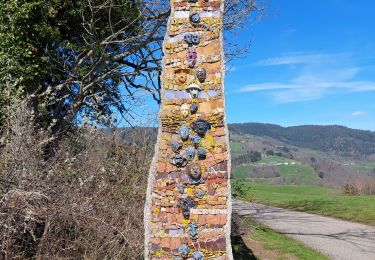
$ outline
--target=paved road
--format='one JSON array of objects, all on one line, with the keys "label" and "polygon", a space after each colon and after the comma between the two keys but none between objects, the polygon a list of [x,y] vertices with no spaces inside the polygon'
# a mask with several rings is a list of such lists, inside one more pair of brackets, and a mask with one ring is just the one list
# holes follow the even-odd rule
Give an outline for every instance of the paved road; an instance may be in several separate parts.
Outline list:
[{"label": "paved road", "polygon": [[375,260],[375,227],[368,226],[347,221],[300,212],[252,203],[234,201],[232,210],[242,216],[248,216],[260,222],[281,233],[289,236],[304,243],[330,257],[330,259],[345,260]]}]

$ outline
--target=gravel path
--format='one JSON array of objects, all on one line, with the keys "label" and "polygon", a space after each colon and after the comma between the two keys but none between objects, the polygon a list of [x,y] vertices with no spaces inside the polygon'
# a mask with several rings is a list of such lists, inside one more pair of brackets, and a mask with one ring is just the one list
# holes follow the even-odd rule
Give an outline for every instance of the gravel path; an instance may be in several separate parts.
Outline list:
[{"label": "gravel path", "polygon": [[375,260],[375,227],[373,227],[347,221],[300,212],[252,203],[237,201],[233,201],[233,211],[242,216],[248,216],[263,224],[264,224],[277,231],[298,240],[330,257],[330,259],[345,260]]}]

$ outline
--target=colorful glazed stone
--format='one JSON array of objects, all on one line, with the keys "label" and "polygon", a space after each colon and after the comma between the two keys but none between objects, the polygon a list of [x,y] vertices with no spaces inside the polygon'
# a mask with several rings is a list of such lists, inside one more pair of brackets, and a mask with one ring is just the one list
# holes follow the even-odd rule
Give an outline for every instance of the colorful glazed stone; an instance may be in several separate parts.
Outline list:
[{"label": "colorful glazed stone", "polygon": [[184,194],[185,192],[185,186],[183,184],[179,184],[178,183],[177,188],[180,194]]},{"label": "colorful glazed stone", "polygon": [[188,163],[188,159],[184,156],[180,155],[176,155],[176,156],[172,158],[171,162],[174,166],[179,167],[185,167],[187,164]]},{"label": "colorful glazed stone", "polygon": [[181,107],[181,113],[184,117],[188,117],[190,112],[190,108],[189,104],[183,104]]},{"label": "colorful glazed stone", "polygon": [[207,75],[206,70],[203,68],[197,68],[196,71],[196,76],[201,83],[204,83],[206,79]]},{"label": "colorful glazed stone", "polygon": [[171,145],[172,150],[176,153],[182,148],[182,143],[177,141],[171,141],[170,145]]},{"label": "colorful glazed stone", "polygon": [[196,148],[197,147],[200,145],[201,137],[197,136],[193,136],[192,135],[191,140]]},{"label": "colorful glazed stone", "polygon": [[191,39],[192,43],[192,44],[197,45],[200,43],[200,38],[199,34],[193,34]]},{"label": "colorful glazed stone", "polygon": [[193,240],[199,239],[198,238],[198,226],[196,222],[193,221],[188,225],[187,230],[189,233],[189,237]]},{"label": "colorful glazed stone", "polygon": [[186,156],[189,160],[193,160],[195,156],[196,152],[194,147],[188,147],[186,151]]},{"label": "colorful glazed stone", "polygon": [[183,141],[187,141],[189,137],[190,127],[188,126],[184,126],[180,128],[178,132],[180,136],[180,137]]},{"label": "colorful glazed stone", "polygon": [[200,42],[200,38],[199,34],[196,34],[188,33],[184,35],[184,39],[187,44],[192,45],[198,45]]},{"label": "colorful glazed stone", "polygon": [[198,159],[202,160],[205,159],[206,159],[207,154],[205,148],[201,147],[200,146],[197,152],[197,155]]},{"label": "colorful glazed stone", "polygon": [[190,249],[188,245],[185,243],[184,243],[180,245],[178,249],[179,254],[183,257],[185,258],[188,257],[189,253],[190,253]]},{"label": "colorful glazed stone", "polygon": [[188,219],[190,216],[190,209],[198,207],[195,201],[194,202],[194,198],[190,197],[185,197],[187,198],[182,198],[178,201],[178,205],[183,211],[184,218]]},{"label": "colorful glazed stone", "polygon": [[194,179],[199,179],[201,177],[202,173],[201,168],[199,164],[195,164],[187,168],[188,174],[188,175]]},{"label": "colorful glazed stone", "polygon": [[199,135],[199,136],[204,137],[207,132],[211,129],[211,124],[208,122],[204,120],[196,120],[198,121],[194,122],[192,126],[194,131]]},{"label": "colorful glazed stone", "polygon": [[187,69],[179,69],[175,71],[175,80],[177,84],[182,85],[185,83],[186,83],[187,79],[187,75],[189,74],[189,70]]},{"label": "colorful glazed stone", "polygon": [[192,260],[204,260],[204,255],[199,251],[195,251],[197,252],[194,252],[192,256]]},{"label": "colorful glazed stone", "polygon": [[185,57],[187,57],[188,65],[190,68],[194,68],[196,64],[197,60],[197,53],[195,48],[191,47],[192,48],[189,48],[187,52],[187,56]]},{"label": "colorful glazed stone", "polygon": [[196,24],[200,22],[200,17],[199,13],[192,13],[190,16],[190,22],[194,24]]},{"label": "colorful glazed stone", "polygon": [[190,94],[193,99],[196,99],[197,98],[199,93],[201,90],[201,89],[197,84],[193,83],[189,85],[186,89],[186,91]]},{"label": "colorful glazed stone", "polygon": [[196,197],[199,197],[197,198],[201,199],[205,196],[205,192],[203,190],[199,189],[196,193],[196,195],[195,193]]},{"label": "colorful glazed stone", "polygon": [[193,114],[197,113],[198,109],[199,108],[197,104],[193,103],[192,105],[191,103],[190,110],[191,114]]}]

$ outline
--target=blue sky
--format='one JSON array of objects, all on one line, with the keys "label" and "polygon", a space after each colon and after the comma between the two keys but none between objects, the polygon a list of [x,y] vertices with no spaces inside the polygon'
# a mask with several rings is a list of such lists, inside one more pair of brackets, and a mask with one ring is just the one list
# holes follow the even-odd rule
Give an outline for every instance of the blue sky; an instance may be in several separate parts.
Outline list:
[{"label": "blue sky", "polygon": [[240,33],[237,40],[241,42],[252,40],[252,47],[246,57],[231,62],[231,68],[226,77],[226,90],[228,119],[229,123],[240,122],[262,122],[279,124],[285,126],[308,124],[337,124],[360,129],[375,130],[375,0],[369,0],[269,0],[268,18]]}]

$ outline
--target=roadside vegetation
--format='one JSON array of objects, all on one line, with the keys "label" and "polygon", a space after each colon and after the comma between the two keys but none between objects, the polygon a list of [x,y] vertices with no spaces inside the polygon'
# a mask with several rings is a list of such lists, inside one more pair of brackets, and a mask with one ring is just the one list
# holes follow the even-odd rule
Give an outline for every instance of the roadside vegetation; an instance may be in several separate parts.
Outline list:
[{"label": "roadside vegetation", "polygon": [[244,224],[248,226],[247,233],[243,235],[244,239],[244,243],[252,248],[252,252],[255,258],[253,259],[271,259],[288,260],[292,259],[307,260],[325,260],[329,259],[329,258],[317,251],[293,239],[281,234],[276,232],[265,226],[254,221],[249,218],[244,218]]}]

